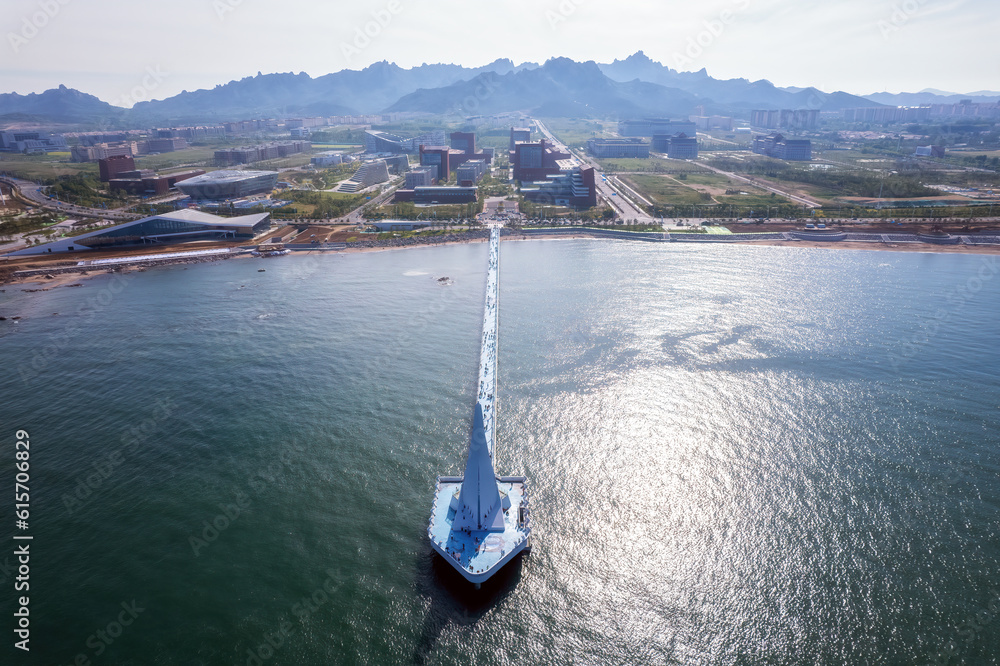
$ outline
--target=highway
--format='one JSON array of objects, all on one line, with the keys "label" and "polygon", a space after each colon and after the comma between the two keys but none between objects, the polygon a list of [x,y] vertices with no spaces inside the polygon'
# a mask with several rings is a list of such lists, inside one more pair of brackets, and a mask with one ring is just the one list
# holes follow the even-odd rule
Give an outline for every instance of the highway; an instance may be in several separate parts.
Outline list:
[{"label": "highway", "polygon": [[29,204],[43,209],[76,217],[80,217],[126,221],[137,219],[138,215],[127,212],[123,209],[110,210],[89,208],[55,200],[46,196],[43,192],[46,186],[40,185],[30,181],[11,177],[3,176],[0,180],[11,187],[16,197]]}]

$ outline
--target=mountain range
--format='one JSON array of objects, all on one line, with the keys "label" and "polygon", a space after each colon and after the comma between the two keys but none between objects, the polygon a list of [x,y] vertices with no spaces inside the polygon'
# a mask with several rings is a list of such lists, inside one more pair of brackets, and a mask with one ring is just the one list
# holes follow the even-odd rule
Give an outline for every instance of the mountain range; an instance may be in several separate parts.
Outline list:
[{"label": "mountain range", "polygon": [[[815,109],[830,111],[864,106],[951,103],[970,97],[930,90],[896,95],[881,93],[862,97],[838,91],[829,93],[810,87],[779,88],[767,80],[715,79],[705,71],[681,72],[654,61],[640,51],[625,59],[603,64],[554,57],[542,65],[499,59],[483,67],[469,68],[451,64],[427,64],[407,69],[382,61],[360,70],[344,70],[314,78],[304,73],[259,74],[203,90],[185,91],[166,99],[136,103],[132,109],[118,108],[87,94],[63,86],[34,95],[0,94],[0,121],[30,120],[109,127],[204,123],[254,118],[377,113],[384,111],[468,115],[520,111],[539,116],[628,117],[639,115],[681,116],[696,112],[745,116],[751,109]],[[985,91],[972,95],[974,101],[995,101],[999,95]]]},{"label": "mountain range", "polygon": [[881,103],[896,106],[913,106],[933,104],[956,104],[963,100],[969,100],[975,103],[996,103],[1000,97],[1000,92],[992,91],[978,91],[965,94],[960,94],[928,89],[915,93],[900,93],[896,94],[884,92],[865,95],[867,99]]},{"label": "mountain range", "polygon": [[0,94],[0,118],[29,120],[34,119],[56,123],[85,124],[106,122],[108,118],[120,118],[126,115],[127,110],[114,107],[94,96],[62,86],[39,93],[24,95],[13,93]]}]

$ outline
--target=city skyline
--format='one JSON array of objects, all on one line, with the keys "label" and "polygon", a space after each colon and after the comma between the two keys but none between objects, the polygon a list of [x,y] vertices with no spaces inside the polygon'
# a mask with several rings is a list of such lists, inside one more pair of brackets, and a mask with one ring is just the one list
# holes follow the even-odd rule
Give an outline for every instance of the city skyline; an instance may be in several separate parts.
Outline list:
[{"label": "city skyline", "polygon": [[[395,0],[331,7],[295,0],[283,3],[280,11],[245,0],[178,0],[167,14],[152,14],[148,7],[112,0],[78,3],[71,0],[13,0],[3,22],[7,55],[0,69],[0,92],[36,93],[62,85],[89,93],[113,104],[131,106],[137,85],[149,99],[166,99],[183,91],[212,87],[261,72],[305,72],[314,77],[346,69],[362,69],[375,62],[389,61],[407,69],[425,63],[452,63],[474,68],[504,57],[518,64],[563,56],[582,61],[612,62],[642,49],[649,57],[679,71],[705,70],[716,78],[766,79],[779,86],[814,86],[825,91],[841,90],[860,95],[878,92],[917,92],[928,88],[963,94],[1000,88],[991,67],[1000,51],[992,37],[1000,22],[984,0],[865,2],[854,0],[805,6],[785,0],[714,0],[696,5],[635,0],[611,4],[577,0],[532,4],[521,1],[473,8],[447,2],[424,8]],[[965,49],[939,47],[949,42],[973,46]],[[435,33],[455,38],[426,39]],[[490,39],[469,38],[490,33]]]}]

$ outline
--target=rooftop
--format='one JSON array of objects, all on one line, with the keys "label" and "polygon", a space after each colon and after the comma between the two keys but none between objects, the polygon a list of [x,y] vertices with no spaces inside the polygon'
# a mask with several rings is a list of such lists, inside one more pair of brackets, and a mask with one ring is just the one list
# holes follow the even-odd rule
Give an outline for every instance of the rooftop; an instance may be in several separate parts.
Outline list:
[{"label": "rooftop", "polygon": [[279,172],[271,171],[247,170],[218,170],[201,175],[184,181],[185,186],[201,184],[211,184],[237,182],[243,180],[268,175],[273,175],[277,176]]}]

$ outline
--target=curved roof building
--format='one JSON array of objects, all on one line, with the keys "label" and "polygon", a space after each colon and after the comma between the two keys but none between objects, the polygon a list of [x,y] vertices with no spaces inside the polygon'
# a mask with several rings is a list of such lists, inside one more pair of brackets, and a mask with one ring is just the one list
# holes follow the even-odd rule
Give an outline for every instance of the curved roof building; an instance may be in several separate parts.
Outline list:
[{"label": "curved roof building", "polygon": [[267,171],[220,170],[182,181],[177,183],[176,188],[185,194],[196,200],[220,200],[241,198],[252,195],[269,193],[277,186],[278,172]]},{"label": "curved roof building", "polygon": [[180,210],[175,212],[149,217],[77,236],[14,252],[10,255],[31,255],[80,251],[113,247],[143,245],[164,245],[195,240],[251,239],[270,228],[270,213],[262,213],[230,218],[222,217],[194,210]]}]

